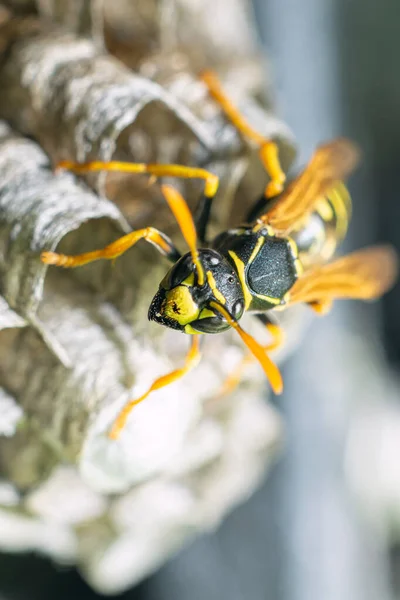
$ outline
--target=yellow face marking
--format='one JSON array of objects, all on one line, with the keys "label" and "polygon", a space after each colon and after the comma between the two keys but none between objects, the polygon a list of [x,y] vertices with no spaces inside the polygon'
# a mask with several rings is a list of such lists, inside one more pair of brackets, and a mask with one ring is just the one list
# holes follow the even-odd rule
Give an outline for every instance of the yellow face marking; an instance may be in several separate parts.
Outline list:
[{"label": "yellow face marking", "polygon": [[166,298],[163,307],[163,314],[168,317],[176,321],[183,326],[197,319],[200,311],[193,299],[189,289],[187,286],[180,285],[166,292]]},{"label": "yellow face marking", "polygon": [[245,267],[244,262],[232,251],[228,251],[233,260],[236,266],[239,278],[244,296],[245,300],[245,310],[247,310],[250,305],[252,300],[252,296],[249,290],[246,282],[245,271]]},{"label": "yellow face marking", "polygon": [[221,304],[225,304],[226,300],[222,293],[218,290],[216,283],[211,271],[207,271],[207,280],[215,297]]}]

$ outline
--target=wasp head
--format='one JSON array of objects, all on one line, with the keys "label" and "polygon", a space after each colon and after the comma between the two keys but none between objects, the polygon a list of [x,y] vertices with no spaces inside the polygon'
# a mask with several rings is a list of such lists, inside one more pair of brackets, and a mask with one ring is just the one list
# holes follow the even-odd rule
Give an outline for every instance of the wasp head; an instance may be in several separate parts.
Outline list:
[{"label": "wasp head", "polygon": [[229,324],[220,312],[212,308],[211,303],[216,302],[224,306],[231,315],[237,320],[242,316],[245,304],[243,292],[238,276],[232,267],[222,255],[212,249],[199,249],[198,256],[205,273],[204,283],[199,285],[196,269],[190,252],[180,258],[163,279],[158,290],[151,303],[148,314],[149,319],[174,329],[187,333],[218,333],[229,328]]}]

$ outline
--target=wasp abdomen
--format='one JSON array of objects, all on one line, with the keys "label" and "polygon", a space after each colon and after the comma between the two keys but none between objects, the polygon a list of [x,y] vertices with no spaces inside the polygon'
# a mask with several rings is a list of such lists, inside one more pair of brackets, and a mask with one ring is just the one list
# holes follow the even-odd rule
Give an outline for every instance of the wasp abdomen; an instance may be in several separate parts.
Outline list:
[{"label": "wasp abdomen", "polygon": [[345,185],[338,181],[331,191],[323,197],[316,203],[315,210],[307,219],[304,223],[293,232],[292,236],[297,245],[302,263],[305,268],[316,263],[324,262],[332,258],[338,246],[346,234],[351,214],[351,201],[349,193]]}]

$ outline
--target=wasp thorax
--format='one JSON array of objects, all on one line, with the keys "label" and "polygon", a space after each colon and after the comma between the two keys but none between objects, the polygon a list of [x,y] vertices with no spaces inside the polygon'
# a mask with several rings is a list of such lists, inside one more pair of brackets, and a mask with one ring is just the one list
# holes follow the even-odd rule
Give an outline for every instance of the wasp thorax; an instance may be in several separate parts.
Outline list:
[{"label": "wasp thorax", "polygon": [[148,315],[149,319],[174,329],[189,333],[215,333],[228,329],[229,325],[222,315],[210,307],[210,303],[215,301],[222,305],[238,320],[242,315],[244,308],[244,297],[238,276],[230,263],[220,254],[213,250],[199,250],[199,257],[204,273],[204,285],[199,285],[195,266],[190,253],[186,254],[174,265],[161,282],[159,290],[151,302]]}]

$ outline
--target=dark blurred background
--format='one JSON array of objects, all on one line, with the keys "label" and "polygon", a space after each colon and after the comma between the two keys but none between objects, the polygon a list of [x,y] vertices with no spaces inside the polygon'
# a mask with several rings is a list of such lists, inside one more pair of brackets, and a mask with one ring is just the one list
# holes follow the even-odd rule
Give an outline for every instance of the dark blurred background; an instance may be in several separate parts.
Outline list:
[{"label": "dark blurred background", "polygon": [[[352,381],[353,363],[344,359],[352,354],[347,341],[360,340],[367,345],[353,360],[359,360],[383,340],[384,356],[394,376],[400,359],[400,321],[396,309],[400,302],[399,285],[378,305],[342,304],[327,319],[315,321],[305,341],[285,367],[285,394],[276,404],[286,424],[286,448],[261,490],[226,519],[219,531],[197,540],[141,585],[119,597],[128,600],[200,599],[268,600],[390,600],[400,596],[398,570],[399,552],[394,542],[390,544],[371,527],[349,489],[344,467],[347,433],[356,408],[363,399],[364,389]],[[298,142],[300,163],[305,162],[318,142],[336,135],[345,135],[357,141],[363,150],[363,164],[350,183],[354,204],[354,215],[346,250],[381,241],[392,242],[400,251],[400,205],[398,198],[400,157],[400,3],[394,0],[254,0],[260,39],[272,64],[278,111],[292,129]],[[0,556],[0,600],[60,600],[73,598],[90,600],[98,597],[74,571],[61,569],[38,557]],[[359,352],[360,345],[354,344],[354,352]]]}]

